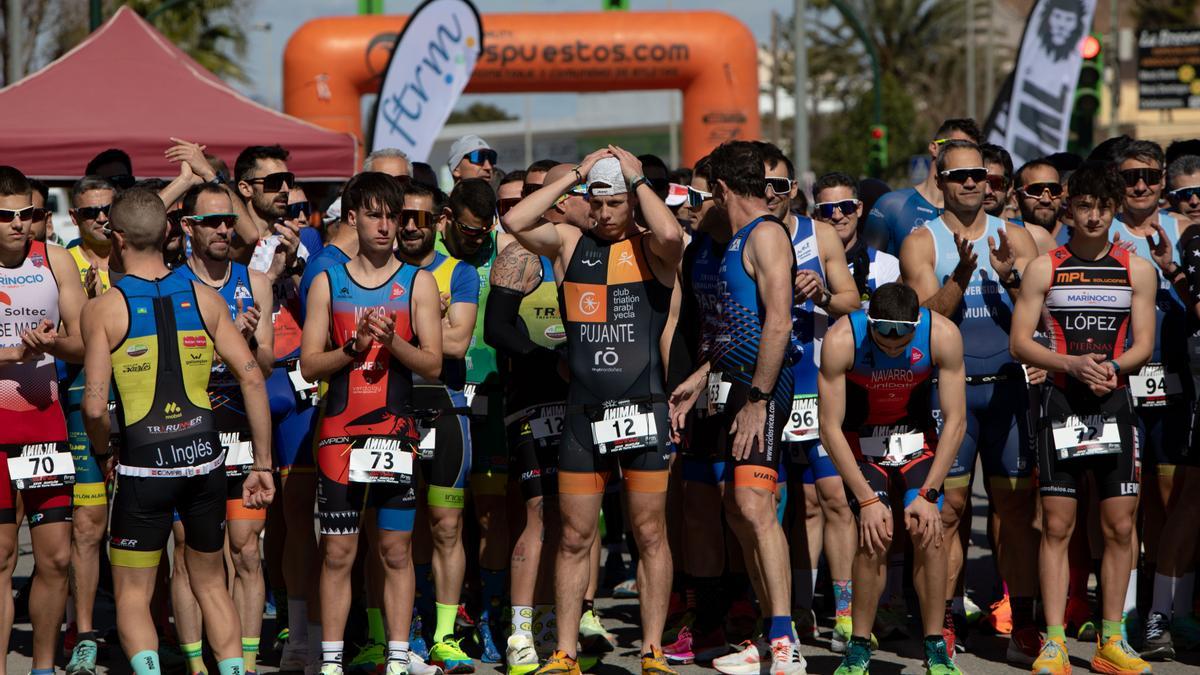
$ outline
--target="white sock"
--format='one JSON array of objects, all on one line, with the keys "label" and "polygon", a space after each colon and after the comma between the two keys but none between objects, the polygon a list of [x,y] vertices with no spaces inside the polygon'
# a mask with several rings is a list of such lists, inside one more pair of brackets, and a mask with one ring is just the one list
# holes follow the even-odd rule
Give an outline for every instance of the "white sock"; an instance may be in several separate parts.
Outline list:
[{"label": "white sock", "polygon": [[1176,587],[1179,581],[1178,578],[1168,576],[1157,572],[1154,579],[1153,595],[1152,600],[1151,611],[1159,613],[1169,618],[1171,617],[1171,610],[1175,595]]},{"label": "white sock", "polygon": [[308,653],[310,660],[321,651],[321,642],[322,632],[320,624],[309,622],[307,624],[307,635]]},{"label": "white sock", "polygon": [[308,639],[307,603],[306,599],[287,597],[289,641],[293,641],[298,644],[306,643]]},{"label": "white sock", "polygon": [[392,662],[401,662],[407,664],[409,661],[409,643],[406,641],[395,641],[389,640],[387,643],[387,661]]},{"label": "white sock", "polygon": [[322,657],[322,663],[341,664],[343,659],[344,641],[321,641],[320,646]]},{"label": "white sock", "polygon": [[1130,571],[1130,577],[1124,602],[1123,613],[1128,613],[1136,609],[1137,583],[1137,569],[1135,568]]},{"label": "white sock", "polygon": [[1175,591],[1173,601],[1173,616],[1178,617],[1192,616],[1193,612],[1193,605],[1195,582],[1195,572],[1188,572],[1180,578],[1175,586]]},{"label": "white sock", "polygon": [[511,608],[511,623],[513,635],[523,635],[532,639],[533,613],[533,606],[519,606],[513,605]]}]

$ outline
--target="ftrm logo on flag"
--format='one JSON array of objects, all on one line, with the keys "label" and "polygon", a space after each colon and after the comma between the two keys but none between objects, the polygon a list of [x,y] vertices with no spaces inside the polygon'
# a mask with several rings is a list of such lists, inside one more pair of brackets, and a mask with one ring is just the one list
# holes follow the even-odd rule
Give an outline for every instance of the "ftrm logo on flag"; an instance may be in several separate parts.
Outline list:
[{"label": "ftrm logo on flag", "polygon": [[404,151],[412,161],[425,162],[436,138],[469,80],[482,49],[482,28],[478,12],[470,0],[428,0],[413,12],[396,41],[384,76],[375,110],[371,151],[383,148],[397,148]]}]

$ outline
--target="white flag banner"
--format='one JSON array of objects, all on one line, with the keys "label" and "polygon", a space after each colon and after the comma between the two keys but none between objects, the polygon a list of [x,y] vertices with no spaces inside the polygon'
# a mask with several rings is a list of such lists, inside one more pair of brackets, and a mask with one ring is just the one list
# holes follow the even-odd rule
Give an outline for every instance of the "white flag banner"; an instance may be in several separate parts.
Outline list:
[{"label": "white flag banner", "polygon": [[1011,83],[1011,91],[1007,100],[998,100],[989,122],[989,141],[1004,146],[1011,153],[1015,165],[1019,166],[1027,161],[1066,149],[1075,92],[1082,62],[1080,43],[1089,34],[1097,0],[1038,0],[1027,21]]},{"label": "white flag banner", "polygon": [[375,110],[371,151],[383,148],[399,148],[413,161],[425,162],[436,139],[465,87],[482,52],[482,28],[478,12],[470,0],[427,0],[412,13],[395,43],[383,80]]}]

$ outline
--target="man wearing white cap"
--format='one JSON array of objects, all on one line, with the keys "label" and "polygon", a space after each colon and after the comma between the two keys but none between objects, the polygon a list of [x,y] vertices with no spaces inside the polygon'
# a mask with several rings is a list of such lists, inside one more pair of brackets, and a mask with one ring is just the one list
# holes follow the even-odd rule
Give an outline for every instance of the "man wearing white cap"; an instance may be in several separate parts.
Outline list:
[{"label": "man wearing white cap", "polygon": [[[589,551],[597,533],[599,508],[607,480],[618,469],[628,493],[633,532],[641,555],[642,674],[673,674],[660,647],[673,571],[666,536],[665,512],[669,462],[667,406],[662,357],[657,345],[666,324],[676,269],[682,255],[684,235],[676,219],[642,173],[641,161],[623,149],[611,146],[591,153],[569,173],[551,181],[512,208],[504,217],[504,225],[528,251],[551,258],[562,295],[570,377],[559,457],[559,502],[563,530],[556,558],[556,598],[559,647],[538,673],[580,673],[576,655],[583,594],[588,582]],[[573,225],[548,223],[541,216],[563,195],[583,181],[586,173],[593,228],[585,233]],[[633,216],[639,205],[647,229],[640,229]]]},{"label": "man wearing white cap", "polygon": [[451,147],[447,163],[455,184],[464,179],[475,178],[480,178],[491,181],[498,157],[495,150],[485,141],[477,135],[466,135],[457,140]]}]

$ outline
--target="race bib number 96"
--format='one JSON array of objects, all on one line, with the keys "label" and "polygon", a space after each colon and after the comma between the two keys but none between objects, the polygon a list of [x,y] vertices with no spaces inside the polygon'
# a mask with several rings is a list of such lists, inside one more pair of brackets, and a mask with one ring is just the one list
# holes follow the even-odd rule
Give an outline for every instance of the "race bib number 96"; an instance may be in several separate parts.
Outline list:
[{"label": "race bib number 96", "polygon": [[817,396],[797,396],[793,400],[789,418],[783,432],[782,441],[787,442],[797,442],[815,439],[819,437],[819,426],[817,400]]}]

